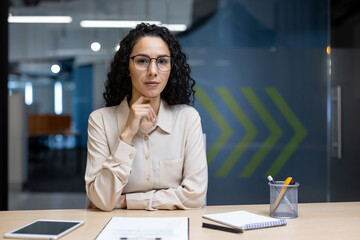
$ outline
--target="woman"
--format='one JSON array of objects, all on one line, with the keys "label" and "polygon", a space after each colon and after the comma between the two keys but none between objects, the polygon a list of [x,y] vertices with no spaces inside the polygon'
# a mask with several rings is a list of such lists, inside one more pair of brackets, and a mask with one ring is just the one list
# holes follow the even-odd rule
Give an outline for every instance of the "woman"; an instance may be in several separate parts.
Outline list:
[{"label": "woman", "polygon": [[190,68],[186,61],[186,57],[176,39],[167,28],[154,25],[140,24],[120,42],[120,48],[114,57],[105,87],[104,97],[106,102],[106,107],[95,111],[89,116],[88,133],[88,152],[86,172],[85,177],[87,194],[93,205],[102,210],[109,211],[115,208],[140,209],[152,210],[159,209],[188,209],[202,207],[205,202],[207,187],[207,166],[200,117],[197,111],[187,104],[193,101],[195,81],[190,77]]}]

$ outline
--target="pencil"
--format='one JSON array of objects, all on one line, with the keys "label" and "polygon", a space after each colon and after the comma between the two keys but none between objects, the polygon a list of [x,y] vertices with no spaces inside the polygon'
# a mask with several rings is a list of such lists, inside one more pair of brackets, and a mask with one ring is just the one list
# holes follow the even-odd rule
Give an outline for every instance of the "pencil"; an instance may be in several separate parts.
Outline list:
[{"label": "pencil", "polygon": [[212,224],[207,223],[203,223],[202,227],[212,229],[224,231],[234,233],[241,233],[244,232],[240,229],[231,228],[223,226]]}]

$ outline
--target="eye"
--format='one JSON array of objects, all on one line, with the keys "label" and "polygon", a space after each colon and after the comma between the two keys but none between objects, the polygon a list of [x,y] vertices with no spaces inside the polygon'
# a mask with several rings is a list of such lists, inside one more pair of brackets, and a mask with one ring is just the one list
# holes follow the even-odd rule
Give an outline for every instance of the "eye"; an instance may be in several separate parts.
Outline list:
[{"label": "eye", "polygon": [[167,65],[169,62],[170,61],[169,58],[165,57],[161,57],[163,58],[160,58],[157,60],[158,64],[165,65]]},{"label": "eye", "polygon": [[137,64],[148,64],[149,63],[149,59],[145,57],[140,56],[138,57],[137,57],[134,59]]}]

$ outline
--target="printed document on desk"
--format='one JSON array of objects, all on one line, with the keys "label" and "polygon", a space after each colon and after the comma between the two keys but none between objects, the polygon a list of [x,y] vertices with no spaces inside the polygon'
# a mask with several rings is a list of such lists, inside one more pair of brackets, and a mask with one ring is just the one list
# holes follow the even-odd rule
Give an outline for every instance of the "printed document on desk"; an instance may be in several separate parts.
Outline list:
[{"label": "printed document on desk", "polygon": [[189,240],[189,221],[187,217],[160,218],[151,218],[129,217],[113,217],[99,234],[96,239],[98,240],[127,239],[149,239],[153,240],[157,239],[166,240]]}]

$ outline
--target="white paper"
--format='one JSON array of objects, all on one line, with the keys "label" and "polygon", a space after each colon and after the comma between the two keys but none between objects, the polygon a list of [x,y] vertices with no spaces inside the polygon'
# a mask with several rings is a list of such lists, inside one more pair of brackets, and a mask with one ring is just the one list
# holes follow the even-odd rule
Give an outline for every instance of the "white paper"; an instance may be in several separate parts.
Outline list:
[{"label": "white paper", "polygon": [[118,240],[122,238],[126,239],[147,239],[176,240],[188,240],[188,218],[184,217],[164,218],[144,218],[122,217],[113,217],[108,223],[96,239],[99,240],[110,240],[114,239]]}]

